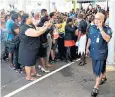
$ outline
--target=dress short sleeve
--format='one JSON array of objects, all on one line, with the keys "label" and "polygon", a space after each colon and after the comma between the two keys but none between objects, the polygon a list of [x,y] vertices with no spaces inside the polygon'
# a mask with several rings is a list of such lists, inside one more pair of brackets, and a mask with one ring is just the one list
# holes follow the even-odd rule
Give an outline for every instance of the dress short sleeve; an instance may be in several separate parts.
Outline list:
[{"label": "dress short sleeve", "polygon": [[107,27],[107,29],[106,34],[108,34],[111,38],[112,36],[112,29],[109,27]]}]

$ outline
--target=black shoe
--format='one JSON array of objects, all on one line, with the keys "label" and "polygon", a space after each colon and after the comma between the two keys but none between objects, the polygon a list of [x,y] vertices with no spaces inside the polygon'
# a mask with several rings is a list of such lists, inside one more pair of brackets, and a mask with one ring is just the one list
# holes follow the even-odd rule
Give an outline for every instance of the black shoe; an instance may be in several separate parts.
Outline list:
[{"label": "black shoe", "polygon": [[91,97],[97,97],[99,90],[95,88],[93,88],[93,91],[91,93]]},{"label": "black shoe", "polygon": [[9,60],[9,58],[4,57],[3,60],[4,62],[8,62]]},{"label": "black shoe", "polygon": [[52,64],[57,62],[57,60],[55,59],[51,61]]},{"label": "black shoe", "polygon": [[86,64],[82,62],[80,65],[80,66],[84,66]]},{"label": "black shoe", "polygon": [[82,66],[83,66],[87,63],[82,61],[77,65]]},{"label": "black shoe", "polygon": [[79,62],[78,66],[81,66],[82,62]]},{"label": "black shoe", "polygon": [[50,63],[52,64],[56,62],[54,61],[53,59]]},{"label": "black shoe", "polygon": [[100,85],[104,84],[107,80],[107,78],[106,77],[102,79],[100,83]]},{"label": "black shoe", "polygon": [[86,60],[84,63],[85,64],[87,64]]},{"label": "black shoe", "polygon": [[70,59],[71,62],[74,62],[72,61],[74,60]]}]

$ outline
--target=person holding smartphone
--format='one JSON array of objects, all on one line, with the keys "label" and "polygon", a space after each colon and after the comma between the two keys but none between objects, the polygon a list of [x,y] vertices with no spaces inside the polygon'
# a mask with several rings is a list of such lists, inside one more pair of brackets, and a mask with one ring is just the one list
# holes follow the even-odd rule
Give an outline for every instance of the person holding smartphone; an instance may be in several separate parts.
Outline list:
[{"label": "person holding smartphone", "polygon": [[100,84],[103,80],[106,81],[105,73],[106,69],[106,61],[108,53],[108,45],[107,45],[110,40],[112,36],[112,31],[110,27],[108,27],[104,26],[104,18],[105,18],[104,14],[100,13],[97,13],[95,16],[95,21],[94,19],[95,24],[94,25],[90,27],[88,35],[88,41],[86,49],[86,54],[89,54],[89,52],[92,59],[93,69],[93,71],[96,76],[96,83],[94,87],[92,93],[91,91],[91,96],[96,97],[98,93],[99,89],[99,86]]}]

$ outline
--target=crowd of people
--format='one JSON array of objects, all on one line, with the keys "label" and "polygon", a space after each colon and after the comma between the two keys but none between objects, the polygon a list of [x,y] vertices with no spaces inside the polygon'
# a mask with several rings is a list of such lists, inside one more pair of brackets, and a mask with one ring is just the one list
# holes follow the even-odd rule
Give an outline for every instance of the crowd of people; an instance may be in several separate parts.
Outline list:
[{"label": "crowd of people", "polygon": [[[78,9],[77,8],[76,13],[74,9],[68,13],[62,13],[57,11],[55,12],[51,12],[49,15],[46,9],[42,9],[41,12],[37,12],[29,14],[23,11],[16,12],[14,10],[7,14],[4,10],[1,14],[1,38],[2,50],[1,48],[2,53],[1,58],[5,61],[9,61],[10,65],[10,67],[14,69],[17,72],[22,73],[24,70],[26,73],[26,80],[35,80],[36,78],[35,76],[39,77],[41,76],[37,71],[36,67],[42,71],[46,73],[51,72],[47,69],[49,68],[53,68],[57,65],[54,64],[59,60],[67,62],[71,62],[77,59],[78,58],[80,58],[79,66],[82,66],[86,64],[86,60],[85,57],[90,53],[91,59],[92,57],[93,71],[96,76],[96,83],[91,94],[93,96],[98,95],[99,85],[104,83],[107,79],[105,75],[106,69],[106,61],[108,49],[107,46],[107,42],[111,39],[112,35],[112,32],[109,26],[109,10],[105,10],[98,6],[95,8],[90,4],[87,9]],[[40,59],[40,65],[36,65],[37,59]]]}]

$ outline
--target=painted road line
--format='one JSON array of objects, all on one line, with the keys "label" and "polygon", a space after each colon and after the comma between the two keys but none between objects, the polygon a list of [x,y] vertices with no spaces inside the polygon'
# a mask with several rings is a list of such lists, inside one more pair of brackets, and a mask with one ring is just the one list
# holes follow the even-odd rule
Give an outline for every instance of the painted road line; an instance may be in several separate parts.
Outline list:
[{"label": "painted road line", "polygon": [[[56,73],[59,71],[60,71],[65,68],[75,63],[76,62],[73,62],[69,63],[63,66],[58,69],[56,69],[56,70],[49,73],[40,78],[36,79],[38,80],[33,81],[22,87],[4,96],[5,97],[10,97],[16,94],[25,89],[38,82]],[[79,59],[77,60],[75,61],[77,61],[81,60]]]}]

